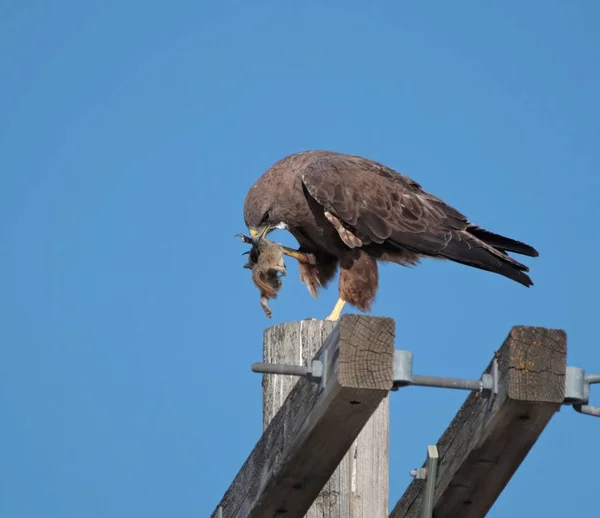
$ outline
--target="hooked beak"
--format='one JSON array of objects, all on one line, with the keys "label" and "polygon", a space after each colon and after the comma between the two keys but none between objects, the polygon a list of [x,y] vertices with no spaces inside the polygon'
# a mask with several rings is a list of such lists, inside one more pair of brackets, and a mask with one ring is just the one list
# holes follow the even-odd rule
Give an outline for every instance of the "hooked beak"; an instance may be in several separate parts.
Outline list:
[{"label": "hooked beak", "polygon": [[274,229],[268,226],[263,226],[265,227],[259,227],[258,229],[250,226],[249,231],[250,235],[254,241],[258,241],[263,238],[266,234],[272,230]]}]

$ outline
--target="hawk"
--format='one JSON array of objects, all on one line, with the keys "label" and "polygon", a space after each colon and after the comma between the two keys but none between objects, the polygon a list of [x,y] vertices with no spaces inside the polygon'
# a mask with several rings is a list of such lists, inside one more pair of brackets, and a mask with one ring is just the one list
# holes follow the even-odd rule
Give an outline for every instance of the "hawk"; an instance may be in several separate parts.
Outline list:
[{"label": "hawk", "polygon": [[298,260],[300,277],[313,297],[334,278],[339,267],[339,298],[327,320],[337,320],[346,303],[364,312],[369,312],[378,288],[378,262],[390,262],[405,266],[417,265],[423,257],[447,260],[502,275],[527,287],[533,285],[527,267],[509,256],[508,251],[532,257],[540,255],[534,248],[524,243],[486,230],[471,223],[462,213],[426,191],[414,180],[374,160],[349,154],[323,150],[310,150],[289,155],[272,165],[249,189],[244,202],[244,220],[252,239],[259,238],[276,229],[287,229],[299,243],[298,249],[283,247],[283,254]]}]

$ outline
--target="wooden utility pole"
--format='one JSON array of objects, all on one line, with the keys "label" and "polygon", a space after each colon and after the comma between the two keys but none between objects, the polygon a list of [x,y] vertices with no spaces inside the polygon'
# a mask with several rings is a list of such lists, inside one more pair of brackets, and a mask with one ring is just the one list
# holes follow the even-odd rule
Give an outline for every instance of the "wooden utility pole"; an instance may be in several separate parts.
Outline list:
[{"label": "wooden utility pole", "polygon": [[[213,512],[212,518],[365,518],[420,518],[423,509],[432,509],[436,518],[483,518],[490,509],[551,419],[565,402],[567,381],[566,334],[561,330],[515,325],[479,380],[462,380],[415,375],[404,351],[395,349],[395,324],[391,318],[346,314],[336,323],[308,320],[277,325],[266,330],[264,336],[264,364],[253,368],[259,372],[299,372],[300,377],[277,374],[264,375],[263,433]],[[435,447],[429,449],[434,465],[410,484],[405,493],[388,516],[389,393],[394,387],[409,392],[411,384],[435,387],[466,388],[472,391]]]},{"label": "wooden utility pole", "polygon": [[[395,325],[392,318],[343,315],[312,359],[320,365],[310,376],[300,377],[265,430],[211,516],[215,518],[271,518],[282,515],[288,518],[304,518],[362,431],[387,397],[393,385]],[[380,489],[374,489],[378,479],[368,479],[369,473],[380,473],[379,461],[384,464],[387,479],[387,453],[369,457],[370,461],[356,466],[359,450],[372,450],[371,441],[367,435],[363,446],[357,445],[328,495],[323,494],[321,517],[382,518],[387,516],[387,480]],[[296,335],[300,324],[283,324],[282,333],[291,325]],[[363,465],[368,472],[364,475],[358,471]]]},{"label": "wooden utility pole", "polygon": [[[305,517],[310,518],[386,518],[388,514],[389,470],[389,393],[381,402],[378,408],[364,427],[319,495]],[[316,320],[304,320],[280,324],[266,329],[264,334],[263,361],[267,363],[275,363],[305,365],[310,362],[335,327],[335,322]],[[266,429],[293,387],[298,381],[298,377],[285,375],[263,375],[263,424]],[[339,421],[338,426],[343,429],[345,423]],[[356,340],[360,340],[360,336],[355,336]]]}]

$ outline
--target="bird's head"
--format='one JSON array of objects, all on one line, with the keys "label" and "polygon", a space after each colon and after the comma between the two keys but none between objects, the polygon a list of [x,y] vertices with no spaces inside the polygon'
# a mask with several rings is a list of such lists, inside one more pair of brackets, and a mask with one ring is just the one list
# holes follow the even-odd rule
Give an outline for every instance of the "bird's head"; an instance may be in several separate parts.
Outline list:
[{"label": "bird's head", "polygon": [[277,193],[270,190],[262,193],[254,185],[248,193],[244,205],[244,219],[250,235],[253,239],[263,237],[275,229],[287,229],[287,225],[284,221],[284,215],[282,212],[282,208],[277,199]]}]

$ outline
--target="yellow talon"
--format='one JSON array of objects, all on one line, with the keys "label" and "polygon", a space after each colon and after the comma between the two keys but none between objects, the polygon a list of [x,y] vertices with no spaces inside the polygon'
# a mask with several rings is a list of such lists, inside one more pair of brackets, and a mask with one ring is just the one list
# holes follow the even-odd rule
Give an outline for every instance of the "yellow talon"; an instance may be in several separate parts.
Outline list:
[{"label": "yellow talon", "polygon": [[331,321],[335,321],[339,320],[342,311],[346,303],[347,302],[340,297],[336,303],[336,304],[333,310],[330,315],[326,318],[326,320]]}]

